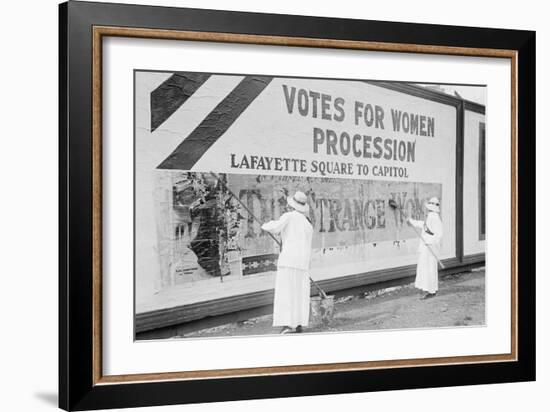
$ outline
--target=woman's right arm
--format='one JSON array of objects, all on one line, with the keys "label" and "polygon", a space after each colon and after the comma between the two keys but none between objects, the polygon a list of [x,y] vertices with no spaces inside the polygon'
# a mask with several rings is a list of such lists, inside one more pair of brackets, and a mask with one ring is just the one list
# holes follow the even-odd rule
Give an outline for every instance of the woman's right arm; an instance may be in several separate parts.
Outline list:
[{"label": "woman's right arm", "polygon": [[415,220],[411,218],[409,218],[408,221],[410,225],[415,227],[418,228],[423,228],[424,221]]},{"label": "woman's right arm", "polygon": [[289,217],[288,213],[284,213],[278,220],[273,220],[266,223],[261,226],[261,229],[269,232],[273,234],[279,234],[284,228],[288,222]]}]

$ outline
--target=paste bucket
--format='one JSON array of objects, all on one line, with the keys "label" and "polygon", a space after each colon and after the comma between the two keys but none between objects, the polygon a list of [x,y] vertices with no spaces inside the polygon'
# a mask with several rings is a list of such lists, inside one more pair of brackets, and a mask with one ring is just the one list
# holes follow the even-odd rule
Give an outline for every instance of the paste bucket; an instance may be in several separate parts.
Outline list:
[{"label": "paste bucket", "polygon": [[310,302],[310,315],[309,326],[313,327],[318,326],[326,326],[330,324],[333,319],[334,315],[334,296],[328,295],[324,297],[318,295],[311,297]]}]

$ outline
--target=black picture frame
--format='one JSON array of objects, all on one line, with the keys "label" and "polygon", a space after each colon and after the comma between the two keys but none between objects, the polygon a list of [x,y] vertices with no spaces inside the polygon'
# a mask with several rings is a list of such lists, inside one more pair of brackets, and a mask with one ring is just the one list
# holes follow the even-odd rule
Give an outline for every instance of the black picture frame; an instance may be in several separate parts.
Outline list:
[{"label": "black picture frame", "polygon": [[[535,380],[535,51],[535,32],[527,31],[313,17],[99,3],[71,2],[59,5],[59,298],[59,406],[66,410],[82,410],[285,397],[526,381]],[[517,361],[509,361],[327,372],[282,374],[225,378],[106,384],[98,384],[94,376],[94,281],[92,266],[94,258],[92,136],[93,123],[92,50],[93,26],[103,26],[293,37],[503,50],[514,50],[517,54],[517,182],[521,184],[517,202],[517,243],[522,245],[518,254],[517,301]]]}]

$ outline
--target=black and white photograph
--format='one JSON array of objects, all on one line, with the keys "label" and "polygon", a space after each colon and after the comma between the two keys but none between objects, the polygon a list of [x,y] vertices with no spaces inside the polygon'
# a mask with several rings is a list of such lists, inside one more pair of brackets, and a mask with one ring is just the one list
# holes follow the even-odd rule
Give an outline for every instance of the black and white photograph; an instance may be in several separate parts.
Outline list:
[{"label": "black and white photograph", "polygon": [[549,98],[550,27],[543,2],[497,3],[468,0],[452,3],[430,0],[381,2],[290,0],[263,2],[248,0],[33,0],[7,3],[2,14],[2,63],[3,143],[0,165],[2,180],[2,359],[0,410],[12,412],[77,411],[279,412],[284,411],[333,412],[378,411],[437,412],[545,410],[550,379],[550,300],[544,294],[550,287],[545,261],[550,226],[547,187],[550,122],[545,121]]},{"label": "black and white photograph", "polygon": [[316,334],[382,330],[484,327],[486,290],[485,171],[486,85],[424,83],[385,80],[293,77],[259,74],[235,74],[134,69],[134,222],[135,340],[192,339],[287,334]]}]

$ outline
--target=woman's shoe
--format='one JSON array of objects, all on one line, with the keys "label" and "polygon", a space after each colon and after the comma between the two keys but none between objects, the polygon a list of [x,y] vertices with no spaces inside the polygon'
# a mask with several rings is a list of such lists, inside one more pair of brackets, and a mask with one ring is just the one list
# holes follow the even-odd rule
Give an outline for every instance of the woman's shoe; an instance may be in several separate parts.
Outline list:
[{"label": "woman's shoe", "polygon": [[288,327],[289,326],[284,326],[279,333],[280,334],[287,334],[291,332],[292,332],[292,328]]},{"label": "woman's shoe", "polygon": [[419,299],[424,300],[432,298],[436,296],[436,293],[428,293]]},{"label": "woman's shoe", "polygon": [[302,333],[303,331],[303,329],[301,325],[298,325],[295,329],[295,333]]}]

